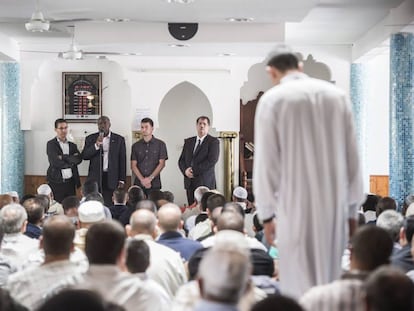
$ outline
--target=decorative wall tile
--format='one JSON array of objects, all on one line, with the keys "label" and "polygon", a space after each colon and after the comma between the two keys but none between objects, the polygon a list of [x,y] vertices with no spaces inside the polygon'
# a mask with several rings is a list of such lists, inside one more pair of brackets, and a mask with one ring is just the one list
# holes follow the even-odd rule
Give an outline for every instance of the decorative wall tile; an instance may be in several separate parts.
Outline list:
[{"label": "decorative wall tile", "polygon": [[390,195],[397,200],[401,207],[406,195],[414,193],[414,168],[413,164],[414,148],[413,132],[414,104],[414,38],[413,34],[407,33],[398,33],[391,36],[390,65],[390,170]]},{"label": "decorative wall tile", "polygon": [[16,191],[23,196],[24,170],[24,140],[23,133],[20,129],[20,69],[19,64],[10,62],[0,62],[0,111],[1,115],[0,134],[1,139],[0,156],[1,163],[0,168],[1,181],[0,186],[0,193],[4,193],[8,191]]},{"label": "decorative wall tile", "polygon": [[351,66],[351,77],[350,94],[355,123],[356,133],[359,150],[361,164],[361,168],[363,172],[365,190],[368,191],[369,187],[369,176],[366,176],[367,168],[367,158],[366,141],[367,137],[366,124],[366,119],[367,103],[369,95],[368,90],[368,66],[361,63],[353,63]]}]

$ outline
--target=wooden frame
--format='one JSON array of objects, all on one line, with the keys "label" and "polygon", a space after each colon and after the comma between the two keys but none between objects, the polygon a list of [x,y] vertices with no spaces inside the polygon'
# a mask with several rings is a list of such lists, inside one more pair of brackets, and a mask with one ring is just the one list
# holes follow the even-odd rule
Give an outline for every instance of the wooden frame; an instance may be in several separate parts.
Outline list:
[{"label": "wooden frame", "polygon": [[91,122],[95,123],[100,116],[102,116],[102,72],[62,72],[62,94],[63,100],[62,113],[62,117],[69,122]]}]

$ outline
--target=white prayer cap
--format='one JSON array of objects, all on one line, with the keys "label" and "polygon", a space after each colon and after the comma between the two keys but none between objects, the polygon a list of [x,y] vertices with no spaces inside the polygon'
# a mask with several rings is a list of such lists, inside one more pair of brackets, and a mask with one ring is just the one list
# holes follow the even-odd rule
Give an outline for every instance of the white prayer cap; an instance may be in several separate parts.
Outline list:
[{"label": "white prayer cap", "polygon": [[414,203],[411,203],[407,209],[405,216],[408,217],[414,215]]},{"label": "white prayer cap", "polygon": [[242,187],[239,186],[235,188],[233,192],[233,196],[240,199],[245,199],[243,200],[247,199],[248,195],[248,193],[246,189]]},{"label": "white prayer cap", "polygon": [[41,184],[37,189],[37,194],[44,195],[51,195],[49,194],[53,191],[52,190],[48,184]]},{"label": "white prayer cap", "polygon": [[6,192],[5,194],[10,195],[10,196],[15,198],[19,198],[19,196],[17,192],[15,191],[8,191],[10,192]]},{"label": "white prayer cap", "polygon": [[78,216],[80,221],[84,223],[94,223],[102,221],[105,219],[105,214],[103,206],[101,202],[91,200],[93,201],[87,201],[81,204],[78,209]]}]

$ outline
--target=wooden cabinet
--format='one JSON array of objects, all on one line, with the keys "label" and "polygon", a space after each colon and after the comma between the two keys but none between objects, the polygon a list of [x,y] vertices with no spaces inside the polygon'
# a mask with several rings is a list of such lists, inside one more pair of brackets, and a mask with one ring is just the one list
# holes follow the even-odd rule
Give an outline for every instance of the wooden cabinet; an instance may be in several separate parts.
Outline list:
[{"label": "wooden cabinet", "polygon": [[240,99],[240,127],[239,140],[240,144],[239,148],[240,152],[240,170],[239,183],[248,190],[250,194],[252,191],[252,174],[253,170],[254,148],[254,123],[255,115],[257,104],[260,98],[265,92],[260,91],[255,99],[249,101],[244,105]]}]

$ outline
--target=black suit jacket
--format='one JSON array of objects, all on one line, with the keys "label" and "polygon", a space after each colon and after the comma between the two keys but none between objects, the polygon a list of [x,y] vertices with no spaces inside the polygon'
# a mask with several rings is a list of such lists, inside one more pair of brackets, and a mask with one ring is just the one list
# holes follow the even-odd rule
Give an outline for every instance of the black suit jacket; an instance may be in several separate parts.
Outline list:
[{"label": "black suit jacket", "polygon": [[76,144],[69,142],[69,155],[64,155],[59,143],[55,137],[47,142],[47,153],[48,157],[49,165],[47,172],[47,181],[55,183],[63,183],[63,178],[61,172],[62,169],[67,168],[71,168],[76,187],[79,188],[81,184],[80,185],[80,181],[77,164],[81,163],[82,159],[81,155],[77,148]]},{"label": "black suit jacket", "polygon": [[[207,135],[198,150],[193,154],[197,138],[196,136],[185,139],[183,149],[179,161],[179,167],[184,176],[184,181],[185,189],[194,189],[200,186],[205,186],[211,189],[216,189],[216,184],[215,173],[214,169],[219,157],[219,140],[211,135]],[[191,179],[185,176],[185,171],[188,167],[192,167],[194,178]]]},{"label": "black suit jacket", "polygon": [[[125,141],[123,137],[115,133],[111,132],[109,149],[108,160],[108,184],[106,185],[108,189],[116,189],[119,181],[126,181],[126,150]],[[99,183],[100,179],[101,164],[100,153],[100,149],[96,150],[95,145],[97,139],[100,133],[95,133],[86,137],[85,142],[85,146],[82,152],[82,158],[85,160],[90,160],[88,175],[88,180],[94,180]]]}]

